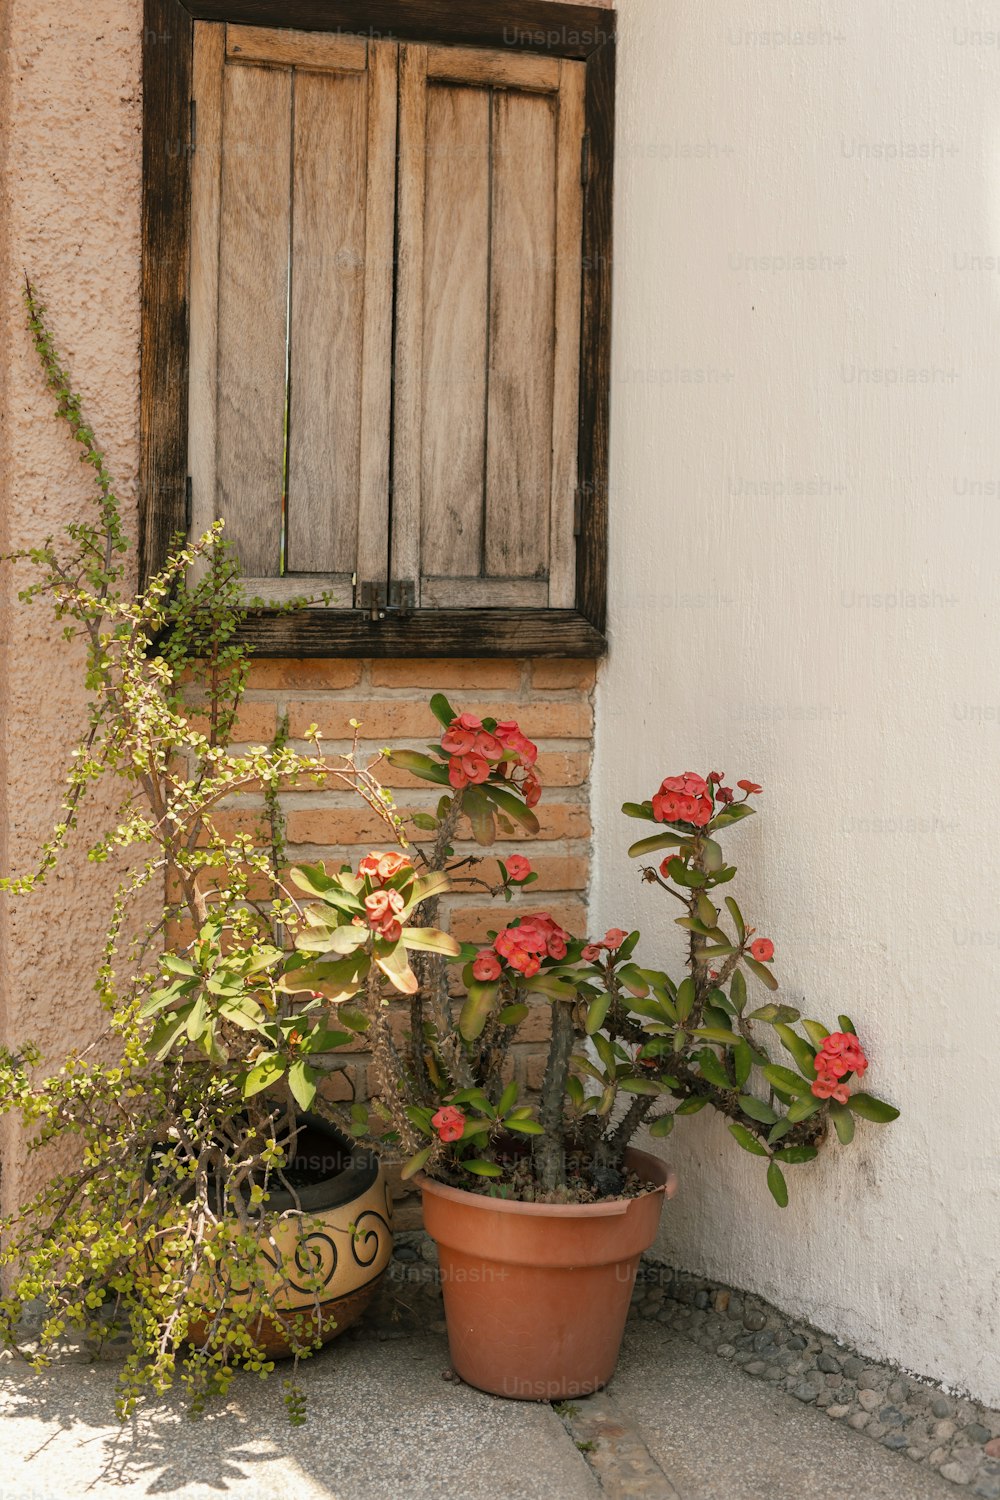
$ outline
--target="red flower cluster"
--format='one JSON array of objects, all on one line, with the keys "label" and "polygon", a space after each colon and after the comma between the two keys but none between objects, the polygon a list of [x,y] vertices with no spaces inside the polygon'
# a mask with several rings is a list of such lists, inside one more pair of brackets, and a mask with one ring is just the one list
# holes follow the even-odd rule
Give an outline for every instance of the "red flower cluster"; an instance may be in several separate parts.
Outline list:
[{"label": "red flower cluster", "polygon": [[473,975],[483,983],[498,979],[502,971],[501,958],[512,968],[528,979],[539,973],[542,960],[546,958],[560,960],[566,957],[570,935],[547,914],[543,913],[523,918],[519,925],[507,928],[497,935],[493,947],[481,950],[473,964]]},{"label": "red flower cluster", "polygon": [[690,772],[680,776],[667,777],[662,783],[658,793],[652,799],[653,812],[656,820],[662,822],[684,821],[701,828],[712,818],[713,806],[706,779]]},{"label": "red flower cluster", "polygon": [[814,1096],[821,1099],[833,1099],[840,1104],[847,1103],[848,1093],[846,1082],[840,1081],[853,1072],[860,1081],[869,1064],[857,1037],[850,1033],[833,1033],[825,1038],[815,1060],[817,1078],[810,1088]]},{"label": "red flower cluster", "polygon": [[407,904],[399,890],[384,887],[384,883],[391,880],[403,871],[413,869],[412,861],[404,855],[394,852],[387,853],[371,852],[359,862],[358,873],[377,888],[363,899],[368,923],[380,939],[390,942],[398,941],[403,930],[397,916]]},{"label": "red flower cluster", "polygon": [[541,795],[541,784],[533,768],[537,759],[537,746],[524,735],[516,721],[498,722],[492,732],[485,728],[481,719],[469,713],[464,713],[454,718],[442,737],[440,746],[450,757],[448,772],[450,785],[457,790],[486,782],[495,771],[501,779],[514,781],[514,771],[520,771],[520,783],[515,782],[529,807],[536,805]]},{"label": "red flower cluster", "polygon": [[623,929],[609,929],[606,933],[603,942],[589,943],[583,948],[581,956],[585,961],[592,962],[597,961],[603,951],[616,952],[629,934]]},{"label": "red flower cluster", "polygon": [[431,1123],[442,1142],[451,1142],[461,1139],[464,1130],[465,1116],[461,1110],[453,1106],[447,1106],[440,1109],[433,1115]]}]

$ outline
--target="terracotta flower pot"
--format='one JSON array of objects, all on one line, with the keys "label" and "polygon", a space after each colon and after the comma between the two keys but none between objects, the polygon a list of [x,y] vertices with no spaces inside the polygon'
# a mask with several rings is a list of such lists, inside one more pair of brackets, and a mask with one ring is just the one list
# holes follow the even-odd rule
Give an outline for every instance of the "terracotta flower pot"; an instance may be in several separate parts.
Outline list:
[{"label": "terracotta flower pot", "polygon": [[[279,1256],[261,1246],[263,1281],[274,1294],[278,1316],[259,1317],[253,1334],[272,1357],[281,1358],[293,1353],[284,1319],[307,1318],[306,1335],[327,1343],[356,1322],[371,1301],[393,1254],[392,1197],[378,1156],[344,1136],[320,1116],[302,1115],[295,1159],[331,1161],[331,1175],[298,1190],[302,1217],[277,1218],[297,1207],[291,1194],[279,1186],[271,1189],[267,1207],[274,1220],[271,1235],[285,1270],[278,1275]],[[204,1336],[205,1324],[195,1324],[190,1332],[195,1341]]]},{"label": "terracotta flower pot", "polygon": [[437,1243],[452,1365],[464,1381],[484,1391],[514,1399],[550,1401],[585,1396],[607,1384],[616,1366],[640,1256],[655,1240],[664,1201],[675,1193],[676,1175],[658,1159],[638,1151],[627,1152],[627,1167],[658,1187],[641,1197],[580,1205],[554,1205],[503,1200],[455,1189],[425,1178],[421,1181],[425,1228]]}]

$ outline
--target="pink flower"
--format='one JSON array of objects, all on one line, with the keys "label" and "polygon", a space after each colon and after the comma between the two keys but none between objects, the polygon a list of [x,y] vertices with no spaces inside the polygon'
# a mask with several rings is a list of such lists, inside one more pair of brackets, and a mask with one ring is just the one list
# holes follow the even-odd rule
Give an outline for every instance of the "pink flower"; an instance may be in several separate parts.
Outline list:
[{"label": "pink flower", "polygon": [[482,729],[482,720],[470,713],[462,713],[453,720],[450,728],[459,728],[468,731],[477,731]]},{"label": "pink flower", "polygon": [[605,933],[604,944],[610,951],[617,951],[629,935],[624,929],[611,928]]},{"label": "pink flower", "polygon": [[670,822],[685,821],[697,827],[706,826],[712,815],[713,807],[706,780],[690,771],[682,776],[672,776],[664,779],[658,792],[651,798],[654,817],[657,821]]},{"label": "pink flower", "polygon": [[499,740],[493,735],[485,731],[480,731],[474,737],[475,750],[482,756],[491,761],[498,761],[503,758],[504,748]]},{"label": "pink flower", "polygon": [[448,1106],[440,1109],[432,1117],[431,1124],[438,1134],[441,1141],[447,1143],[460,1140],[464,1132],[465,1116],[461,1110],[453,1106]]},{"label": "pink flower", "polygon": [[774,945],[772,941],[766,938],[758,938],[751,944],[750,951],[753,957],[760,962],[768,962],[772,960],[774,955]]},{"label": "pink flower", "polygon": [[469,784],[469,779],[462,766],[462,759],[456,756],[449,761],[448,770],[449,783],[455,790],[464,790]]},{"label": "pink flower", "polygon": [[730,805],[734,800],[734,793],[732,789],[728,787],[723,786],[718,789],[717,800],[724,805]]},{"label": "pink flower", "polygon": [[510,880],[518,882],[524,881],[532,872],[532,868],[528,859],[520,855],[512,855],[504,861]]},{"label": "pink flower", "polygon": [[748,795],[759,793],[763,791],[763,787],[749,780],[739,780],[736,785]]},{"label": "pink flower", "polygon": [[450,754],[459,756],[469,753],[475,749],[477,736],[474,732],[460,729],[450,728],[442,737],[441,742],[442,748]]},{"label": "pink flower", "polygon": [[816,1059],[817,1072],[828,1072],[838,1078],[851,1071],[860,1079],[868,1067],[868,1060],[856,1036],[849,1033],[834,1033],[825,1038]]},{"label": "pink flower", "polygon": [[535,773],[531,772],[524,778],[521,788],[527,808],[532,808],[537,805],[541,797],[541,783]]},{"label": "pink flower", "polygon": [[582,951],[582,958],[588,962],[595,962],[599,960],[603,951],[603,944],[587,944]]},{"label": "pink flower", "polygon": [[707,778],[708,783],[718,786],[723,781],[724,773],[710,772]]},{"label": "pink flower", "polygon": [[847,1086],[837,1082],[836,1078],[821,1073],[811,1085],[811,1091],[815,1097],[822,1099],[834,1099],[837,1103],[846,1104],[849,1096]]},{"label": "pink flower", "polygon": [[470,784],[480,784],[488,780],[490,773],[489,762],[481,755],[475,752],[461,756],[461,769]]},{"label": "pink flower", "polygon": [[493,949],[482,949],[473,963],[473,973],[475,978],[482,982],[489,982],[498,979],[502,971],[502,967]]}]

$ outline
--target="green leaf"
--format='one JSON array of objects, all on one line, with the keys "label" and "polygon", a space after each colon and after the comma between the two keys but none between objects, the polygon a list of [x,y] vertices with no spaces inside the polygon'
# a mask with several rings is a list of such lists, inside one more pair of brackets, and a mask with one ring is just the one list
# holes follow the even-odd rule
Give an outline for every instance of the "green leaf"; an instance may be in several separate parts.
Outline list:
[{"label": "green leaf", "polygon": [[433,871],[415,879],[412,885],[411,906],[421,903],[446,892],[450,889],[450,884],[447,874],[442,871]]},{"label": "green leaf", "polygon": [[600,1031],[606,1018],[612,1002],[612,996],[606,993],[593,1000],[588,1008],[586,1023],[586,1033],[591,1036]]},{"label": "green leaf", "polygon": [[841,1031],[853,1035],[857,1035],[854,1024],[848,1016],[844,1015],[840,1015],[838,1019]]},{"label": "green leaf", "polygon": [[669,833],[664,833],[642,839],[629,847],[627,855],[631,858],[635,858],[684,843],[683,837]]},{"label": "green leaf", "polygon": [[461,1012],[459,1022],[459,1031],[465,1041],[474,1041],[480,1036],[496,1001],[499,990],[498,983],[482,983],[473,980],[468,986],[468,995]]},{"label": "green leaf", "polygon": [[778,1206],[784,1208],[788,1206],[788,1190],[784,1175],[776,1162],[772,1161],[768,1167],[767,1176],[767,1185]]},{"label": "green leaf", "polygon": [[815,1020],[803,1019],[802,1025],[817,1052],[821,1048],[824,1041],[830,1034],[825,1027]]},{"label": "green leaf", "polygon": [[529,833],[536,834],[540,831],[540,825],[534,812],[525,805],[523,801],[508,790],[491,782],[485,785],[484,790],[488,798]]},{"label": "green leaf", "polygon": [[705,836],[702,841],[704,867],[710,874],[716,874],[724,868],[725,862],[722,848],[717,842]]},{"label": "green leaf", "polygon": [[810,1094],[798,1097],[788,1108],[786,1117],[791,1125],[813,1116],[822,1109],[822,1102],[814,1096]]},{"label": "green leaf", "polygon": [[767,1156],[768,1152],[764,1145],[745,1127],[738,1122],[730,1122],[727,1128],[744,1150],[752,1154],[760,1156]]},{"label": "green leaf", "polygon": [[816,1079],[815,1055],[810,1045],[787,1025],[777,1021],[773,1027],[786,1049],[793,1057],[802,1075],[811,1081]]},{"label": "green leaf", "polygon": [[246,1076],[243,1087],[244,1098],[250,1098],[272,1085],[285,1074],[285,1064],[283,1060],[274,1056],[260,1059]]},{"label": "green leaf", "polygon": [[503,1176],[503,1169],[496,1164],[482,1159],[475,1158],[468,1160],[463,1160],[460,1165],[467,1171],[480,1177],[495,1178]]},{"label": "green leaf", "polygon": [[792,1007],[785,1005],[768,1004],[751,1013],[748,1019],[753,1020],[758,1020],[771,1024],[778,1022],[784,1023],[796,1021],[799,1017],[799,1012]]},{"label": "green leaf", "polygon": [[303,1110],[309,1110],[315,1099],[319,1074],[302,1060],[296,1060],[288,1070],[288,1083],[294,1098]]},{"label": "green leaf", "polygon": [[764,983],[769,990],[776,991],[779,986],[777,979],[765,965],[745,953],[743,960],[744,964]]},{"label": "green leaf", "polygon": [[818,1154],[818,1150],[815,1146],[799,1145],[781,1149],[775,1152],[775,1159],[788,1164],[795,1164],[808,1162],[814,1160]]},{"label": "green leaf", "polygon": [[709,1102],[708,1098],[695,1096],[684,1101],[674,1110],[674,1115],[691,1115],[699,1112],[706,1107]]},{"label": "green leaf", "polygon": [[648,821],[656,821],[653,811],[651,801],[640,804],[632,802],[627,802],[622,805],[622,812],[627,816]]},{"label": "green leaf", "polygon": [[495,828],[492,810],[481,786],[470,786],[462,794],[462,807],[470,822],[474,836],[478,843],[487,848],[495,842]]},{"label": "green leaf", "polygon": [[737,1040],[736,1034],[730,1030],[716,1027],[703,1027],[693,1030],[692,1035],[724,1045],[734,1045]]},{"label": "green leaf", "polygon": [[792,1127],[792,1122],[785,1118],[779,1120],[768,1134],[767,1141],[769,1145],[773,1145],[787,1134]]},{"label": "green leaf", "polygon": [[737,968],[733,973],[730,986],[730,997],[737,1014],[742,1014],[745,1007],[747,995],[745,978],[741,970]]},{"label": "green leaf", "polygon": [[623,963],[617,971],[619,981],[634,998],[643,998],[648,994],[650,986],[642,972],[634,963]]},{"label": "green leaf", "polygon": [[197,1041],[203,1034],[206,1024],[207,1002],[204,994],[200,994],[189,1009],[186,1027],[188,1038],[192,1041]]},{"label": "green leaf", "polygon": [[189,960],[173,953],[168,952],[161,955],[159,961],[162,968],[173,974],[186,977],[192,977],[197,974],[197,970]]},{"label": "green leaf", "polygon": [[753,1055],[747,1042],[742,1038],[733,1050],[733,1059],[736,1082],[741,1089],[745,1084],[752,1069]]},{"label": "green leaf", "polygon": [[801,1076],[782,1066],[771,1064],[763,1066],[762,1072],[769,1082],[781,1089],[794,1095],[811,1095],[810,1085]]},{"label": "green leaf", "polygon": [[445,696],[439,693],[434,695],[429,702],[431,711],[445,729],[449,728],[454,719],[458,717]]},{"label": "green leaf", "polygon": [[544,1128],[536,1121],[528,1118],[516,1119],[507,1119],[506,1128],[520,1134],[536,1136],[544,1134]]},{"label": "green leaf", "polygon": [[417,812],[410,815],[411,820],[414,825],[419,828],[426,831],[436,831],[440,825],[438,819],[429,814]]},{"label": "green leaf", "polygon": [[452,957],[460,956],[461,946],[450,934],[434,928],[414,928],[408,927],[403,929],[401,939],[406,948],[415,950],[441,954]]},{"label": "green leaf", "polygon": [[179,1011],[174,1013],[161,1020],[154,1029],[149,1039],[148,1048],[155,1061],[161,1062],[173,1048],[182,1034],[186,1032],[188,1013],[188,1007],[184,1007]]},{"label": "green leaf", "polygon": [[675,1002],[675,1007],[679,1021],[683,1023],[691,1014],[696,998],[695,986],[693,977],[689,975],[681,983],[678,987]]},{"label": "green leaf", "polygon": [[448,768],[445,764],[415,751],[403,749],[388,750],[385,758],[392,764],[430,782],[441,785],[449,784]]},{"label": "green leaf", "polygon": [[593,1044],[610,1080],[614,1080],[617,1076],[618,1064],[612,1043],[602,1033],[596,1033],[593,1038]]},{"label": "green leaf", "polygon": [[518,1086],[516,1081],[511,1081],[504,1090],[497,1105],[496,1116],[499,1120],[507,1115],[517,1102],[518,1094]]},{"label": "green leaf", "polygon": [[727,1091],[732,1089],[732,1083],[724,1067],[718,1057],[709,1049],[705,1049],[697,1054],[697,1059],[702,1075],[717,1087]]},{"label": "green leaf", "polygon": [[663,1091],[662,1087],[652,1079],[638,1078],[627,1078],[620,1081],[621,1091],[634,1095],[654,1097],[660,1095]]},{"label": "green leaf", "polygon": [[714,829],[723,828],[754,814],[755,809],[745,804],[737,804],[716,815],[712,820],[709,826]]},{"label": "green leaf", "polygon": [[673,1129],[674,1125],[674,1118],[673,1114],[667,1114],[653,1121],[648,1127],[650,1136],[657,1138],[663,1138],[669,1135]]},{"label": "green leaf", "polygon": [[707,958],[726,957],[730,956],[737,951],[729,942],[705,947],[702,951],[702,957]]},{"label": "green leaf", "polygon": [[735,899],[730,896],[725,896],[725,902],[736,928],[740,942],[744,939],[746,931],[745,923],[740,909]]},{"label": "green leaf", "polygon": [[403,1180],[408,1180],[417,1174],[428,1161],[434,1149],[433,1143],[410,1158],[401,1169],[400,1175]]},{"label": "green leaf", "polygon": [[779,1119],[778,1113],[768,1104],[754,1096],[748,1095],[741,1095],[738,1102],[743,1112],[753,1119],[766,1124],[776,1124]]},{"label": "green leaf", "polygon": [[498,1020],[501,1024],[509,1026],[519,1026],[530,1013],[530,1008],[525,1004],[513,1004],[503,1007],[498,1013]]},{"label": "green leaf", "polygon": [[343,889],[339,880],[329,876],[321,865],[295,867],[290,872],[290,879],[298,888],[342,910],[353,913],[361,909],[358,900]]},{"label": "green leaf", "polygon": [[848,1100],[848,1106],[856,1114],[865,1119],[878,1123],[890,1123],[899,1117],[900,1111],[889,1104],[866,1093],[862,1092],[851,1095]]},{"label": "green leaf", "polygon": [[376,942],[374,949],[375,962],[397,990],[404,994],[415,994],[419,987],[417,979],[409,965],[405,946],[401,940],[394,944]]},{"label": "green leaf", "polygon": [[844,1145],[850,1144],[854,1137],[855,1131],[855,1122],[850,1110],[846,1106],[833,1101],[830,1105],[830,1114],[840,1141]]},{"label": "green leaf", "polygon": [[698,917],[710,932],[714,929],[718,920],[718,910],[704,892],[699,892],[695,899],[695,905]]}]

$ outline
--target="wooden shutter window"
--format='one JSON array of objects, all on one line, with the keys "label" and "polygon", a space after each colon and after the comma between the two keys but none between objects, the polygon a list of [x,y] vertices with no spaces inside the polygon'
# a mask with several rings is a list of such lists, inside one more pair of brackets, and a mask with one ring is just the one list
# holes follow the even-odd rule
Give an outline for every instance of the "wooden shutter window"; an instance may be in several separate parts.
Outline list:
[{"label": "wooden shutter window", "polygon": [[220,515],[239,557],[247,592],[278,600],[313,589],[330,589],[334,607],[352,608],[354,579],[387,580],[397,65],[397,45],[350,37],[201,22],[195,27],[193,91],[197,109],[197,141],[193,162],[189,421],[193,532],[198,534]]},{"label": "wooden shutter window", "polygon": [[414,582],[417,604],[425,608],[573,608],[576,588],[574,525],[579,413],[582,201],[585,65],[575,61],[463,48],[404,45],[400,57],[396,375],[391,574],[394,580]]}]

